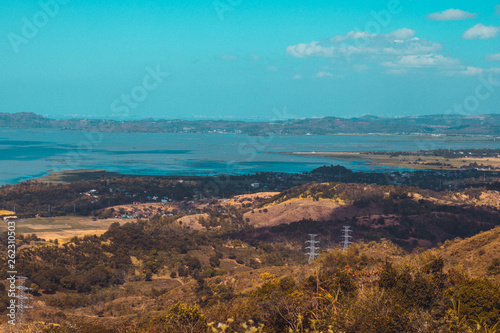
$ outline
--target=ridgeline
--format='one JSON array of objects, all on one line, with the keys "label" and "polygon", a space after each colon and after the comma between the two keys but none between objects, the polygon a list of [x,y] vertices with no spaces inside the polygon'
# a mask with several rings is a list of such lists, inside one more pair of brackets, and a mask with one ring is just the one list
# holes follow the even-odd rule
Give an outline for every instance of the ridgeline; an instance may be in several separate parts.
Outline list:
[{"label": "ridgeline", "polygon": [[432,115],[391,118],[372,116],[365,116],[357,118],[345,118],[331,117],[308,119],[291,119],[268,122],[227,121],[223,120],[197,120],[193,121],[174,119],[169,120],[161,119],[155,119],[129,120],[125,121],[104,119],[52,119],[32,113],[24,112],[20,113],[0,113],[0,128],[47,128],[78,131],[127,132],[154,133],[239,133],[251,135],[308,135],[362,134],[409,135],[421,135],[500,136],[500,114],[494,114],[467,116],[457,115]]}]

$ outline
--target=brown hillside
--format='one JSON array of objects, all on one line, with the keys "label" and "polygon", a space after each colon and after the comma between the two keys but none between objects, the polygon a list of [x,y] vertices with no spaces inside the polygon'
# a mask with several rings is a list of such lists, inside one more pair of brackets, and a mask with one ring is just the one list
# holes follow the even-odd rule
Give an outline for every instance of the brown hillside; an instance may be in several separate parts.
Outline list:
[{"label": "brown hillside", "polygon": [[459,204],[464,205],[468,205],[481,206],[493,208],[500,208],[500,192],[491,190],[476,190],[481,192],[477,193],[477,197],[472,197],[462,192],[450,192],[445,197],[437,198],[431,195],[424,195],[417,193],[409,193],[410,197],[417,201],[421,199],[425,199],[438,204],[455,205]]},{"label": "brown hillside", "polygon": [[205,213],[201,213],[203,214],[199,214],[187,215],[182,217],[176,220],[177,223],[183,227],[186,227],[193,230],[205,230],[206,228],[199,223],[200,216],[206,219],[207,219],[209,215]]},{"label": "brown hillside", "polygon": [[482,232],[472,237],[465,239],[456,239],[452,241],[447,241],[437,249],[430,250],[438,255],[442,256],[445,261],[450,266],[463,268],[464,272],[475,277],[483,277],[487,276],[490,279],[500,283],[500,266],[495,270],[490,267],[495,259],[500,259],[500,226],[488,231]]},{"label": "brown hillside", "polygon": [[233,196],[232,198],[219,200],[219,204],[224,205],[224,204],[241,206],[245,204],[250,204],[255,205],[280,193],[281,192],[260,192],[256,193],[246,194]]},{"label": "brown hillside", "polygon": [[281,224],[287,224],[305,219],[311,219],[317,221],[326,221],[334,219],[342,219],[352,217],[358,215],[365,215],[373,211],[373,213],[378,210],[374,208],[361,209],[346,205],[333,200],[318,200],[308,199],[293,199],[274,205],[268,205],[258,209],[245,213],[244,218],[249,218],[249,223],[257,227],[262,227],[275,226]]}]

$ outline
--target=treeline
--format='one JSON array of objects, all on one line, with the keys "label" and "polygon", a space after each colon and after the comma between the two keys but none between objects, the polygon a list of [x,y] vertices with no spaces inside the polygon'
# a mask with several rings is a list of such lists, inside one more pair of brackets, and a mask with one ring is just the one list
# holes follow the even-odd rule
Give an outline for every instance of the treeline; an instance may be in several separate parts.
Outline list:
[{"label": "treeline", "polygon": [[[222,175],[215,177],[173,177],[121,176],[103,177],[98,179],[77,181],[67,184],[54,184],[35,181],[28,181],[13,185],[4,185],[0,187],[0,209],[15,211],[17,215],[22,217],[43,216],[58,216],[72,214],[87,216],[93,212],[112,206],[142,202],[158,202],[165,198],[177,201],[188,201],[202,198],[227,197],[240,194],[257,192],[264,190],[271,191],[291,189],[290,196],[302,189],[295,187],[312,182],[322,183],[334,181],[345,184],[336,192],[343,191],[352,200],[362,200],[365,195],[361,189],[367,184],[377,184],[382,186],[396,184],[440,191],[447,189],[445,183],[453,183],[454,189],[465,190],[470,187],[486,186],[492,189],[498,189],[498,177],[497,172],[489,172],[488,179],[484,172],[472,170],[440,172],[436,171],[394,172],[389,173],[373,172],[353,172],[344,166],[324,166],[303,174],[272,173],[268,172],[248,175]],[[332,189],[327,189],[325,195],[333,196]],[[259,183],[259,188],[253,188],[250,184]],[[350,183],[360,184],[355,186]]]},{"label": "treeline", "polygon": [[[242,265],[255,268],[265,265],[280,265],[303,262],[303,254],[287,248],[261,243],[250,245],[236,240],[232,249],[223,245],[228,241],[228,230],[238,230],[245,227],[241,221],[232,222],[228,220],[223,224],[223,228],[208,232],[190,232],[172,224],[176,217],[156,217],[148,221],[144,220],[120,225],[114,222],[102,236],[73,237],[69,243],[30,247],[20,250],[18,255],[16,269],[29,279],[25,284],[32,289],[35,295],[56,293],[56,291],[68,293],[67,297],[48,301],[58,305],[75,307],[85,305],[88,300],[84,295],[95,293],[104,288],[122,284],[128,281],[150,281],[153,275],[162,272],[173,278],[180,277],[188,277],[202,281],[206,278],[227,274],[220,267],[221,259],[231,259]],[[2,270],[0,278],[7,278],[6,259],[0,259]],[[39,240],[31,236],[24,236],[21,240],[27,242]],[[259,263],[251,258],[262,255],[263,261]],[[2,244],[2,252],[6,251],[6,244]],[[204,256],[195,255],[203,250]],[[140,263],[133,263],[132,258]]]},{"label": "treeline", "polygon": [[97,210],[115,205],[130,204],[134,202],[152,202],[151,198],[156,196],[158,201],[165,197],[174,200],[181,200],[190,199],[204,188],[198,181],[184,181],[164,179],[156,177],[113,177],[115,178],[72,182],[68,184],[55,184],[32,181],[23,182],[13,185],[4,185],[0,187],[0,196],[1,208],[15,211],[18,216],[29,217],[39,214],[41,216],[57,216],[69,214],[74,214],[87,216]]},{"label": "treeline", "polygon": [[[329,199],[339,201],[345,204],[354,205],[360,207],[369,203],[381,204],[385,201],[386,202],[411,199],[410,195],[415,194],[436,199],[451,199],[455,192],[449,191],[438,192],[419,188],[414,186],[400,185],[396,186],[349,183],[331,183],[310,183],[288,189],[266,200],[259,204],[259,208],[269,204],[277,204],[295,198],[308,198],[316,200],[323,199]],[[478,187],[466,189],[462,192],[471,199],[477,199],[487,189]],[[452,198],[456,201],[458,199]]]}]

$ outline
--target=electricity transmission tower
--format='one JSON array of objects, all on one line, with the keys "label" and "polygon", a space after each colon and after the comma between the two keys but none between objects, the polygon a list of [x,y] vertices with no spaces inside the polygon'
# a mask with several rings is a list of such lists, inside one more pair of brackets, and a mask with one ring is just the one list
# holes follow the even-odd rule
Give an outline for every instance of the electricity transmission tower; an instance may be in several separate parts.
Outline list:
[{"label": "electricity transmission tower", "polygon": [[32,308],[32,306],[29,306],[29,302],[31,301],[32,297],[26,295],[26,291],[33,289],[25,286],[25,283],[27,279],[27,277],[19,276],[17,278],[18,282],[18,286],[16,287],[18,290],[18,295],[16,296],[18,299],[18,306],[17,304],[18,309],[16,321],[19,325],[24,324],[26,314],[25,310],[28,309]]},{"label": "electricity transmission tower", "polygon": [[305,254],[308,255],[308,263],[310,263],[315,260],[318,255],[317,251],[319,250],[319,247],[316,245],[320,242],[316,240],[315,239],[317,235],[318,234],[309,234],[310,238],[311,239],[305,242],[309,245],[305,248],[309,250],[308,253]]},{"label": "electricity transmission tower", "polygon": [[344,226],[343,228],[344,235],[340,236],[344,239],[343,240],[341,243],[343,246],[343,251],[346,251],[349,246],[351,243],[350,239],[354,236],[350,235],[350,234],[352,231],[351,229],[350,231],[350,226]]}]

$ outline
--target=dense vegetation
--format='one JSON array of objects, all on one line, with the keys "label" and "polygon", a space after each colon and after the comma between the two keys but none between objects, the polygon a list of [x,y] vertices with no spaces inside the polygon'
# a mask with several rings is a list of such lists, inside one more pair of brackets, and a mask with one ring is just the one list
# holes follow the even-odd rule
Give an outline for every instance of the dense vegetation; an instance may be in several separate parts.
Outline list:
[{"label": "dense vegetation", "polygon": [[[23,235],[18,238],[17,271],[27,277],[36,306],[30,313],[31,331],[61,332],[268,332],[470,332],[494,332],[500,320],[500,292],[498,284],[500,264],[493,253],[480,255],[492,257],[482,275],[471,275],[464,267],[446,260],[439,253],[422,247],[448,248],[450,240],[460,237],[468,237],[499,225],[498,193],[489,193],[486,188],[470,188],[461,192],[424,190],[418,187],[335,183],[312,183],[290,188],[267,200],[239,205],[225,205],[223,200],[208,199],[192,209],[192,213],[206,213],[197,220],[206,229],[194,232],[179,222],[188,214],[188,209],[122,224],[115,223],[101,236],[74,237],[68,242],[43,242],[35,235]],[[169,196],[197,194],[198,182],[137,177],[72,183],[68,185],[22,184],[40,206],[54,187],[71,197],[71,189],[86,190],[91,183],[101,195],[111,188],[121,194],[145,193]],[[315,202],[322,200],[342,203],[341,208],[353,212],[350,218],[328,221],[298,220],[286,225],[254,228],[245,217],[255,210],[264,214],[274,206],[303,199]],[[319,259],[308,265],[303,244],[311,232],[319,235],[321,251]],[[353,226],[356,244],[343,253],[338,243],[341,225]],[[6,237],[1,237],[0,278],[6,279]],[[20,196],[2,187],[3,195],[13,195],[14,200],[24,200]],[[0,309],[6,309],[8,298],[2,293]],[[494,198],[487,202],[485,193]],[[485,237],[495,243],[499,239]],[[149,178],[151,186],[143,185]],[[7,286],[0,282],[0,290]]]},{"label": "dense vegetation", "polygon": [[[15,211],[18,216],[22,217],[70,215],[71,214],[87,216],[96,211],[109,207],[126,204],[156,202],[166,199],[185,203],[203,198],[215,198],[262,191],[281,191],[312,182],[333,182],[387,185],[399,184],[439,191],[448,189],[467,190],[472,187],[483,187],[494,190],[500,189],[500,172],[483,173],[476,170],[456,171],[412,171],[383,173],[379,172],[353,172],[345,167],[332,165],[320,167],[308,173],[296,174],[266,172],[246,175],[223,175],[216,177],[166,177],[128,176],[95,172],[99,177],[93,180],[93,173],[71,172],[65,176],[75,180],[64,184],[56,184],[38,181],[29,181],[16,184],[0,186],[0,209]],[[252,187],[256,182],[259,187]],[[83,175],[85,180],[78,179]]]},{"label": "dense vegetation", "polygon": [[[158,251],[152,250],[138,236],[137,245],[129,251],[147,260],[143,265],[145,272],[145,289],[149,283],[148,270],[156,271],[166,262],[177,269],[172,270],[171,280],[182,279],[186,284],[173,301],[169,290],[150,287],[145,304],[156,304],[149,311],[136,315],[134,321],[128,320],[134,299],[145,295],[128,287],[121,291],[112,286],[131,283],[123,280],[123,274],[132,266],[127,256],[115,251],[124,251],[113,239],[127,235],[127,227],[137,232],[140,228],[130,225],[123,229],[115,227],[102,239],[74,240],[68,249],[43,248],[36,251],[38,256],[43,257],[50,270],[39,267],[39,278],[48,281],[42,289],[35,288],[35,297],[45,300],[44,320],[58,325],[31,325],[46,332],[148,332],[152,331],[179,332],[266,332],[270,333],[293,332],[452,332],[494,332],[500,320],[500,287],[485,278],[469,278],[464,271],[454,267],[446,269],[443,258],[428,253],[407,255],[393,246],[381,253],[380,248],[387,248],[387,244],[352,245],[345,253],[338,249],[324,253],[311,265],[306,264],[276,267],[276,263],[265,262],[243,274],[232,275],[217,268],[218,260],[227,257],[229,248],[215,244],[217,249],[207,265],[189,254],[182,257],[183,250],[174,252],[172,259],[163,248]],[[98,260],[99,242],[112,238],[109,259]],[[201,244],[200,235],[186,235],[188,253]],[[83,309],[91,309],[101,320],[82,318],[75,314]],[[253,278],[253,287],[238,289],[236,279]],[[74,276],[75,269],[81,269],[84,276]],[[118,301],[131,300],[124,308]],[[51,255],[59,255],[61,259],[49,259]],[[69,258],[69,254],[76,255],[77,261]],[[87,259],[80,257],[84,248]],[[43,288],[45,295],[39,295]],[[168,251],[174,250],[176,243]]]},{"label": "dense vegetation", "polygon": [[367,240],[374,240],[382,238],[387,238],[410,250],[419,245],[419,241],[428,241],[435,245],[440,242],[457,237],[469,237],[483,230],[487,230],[499,224],[500,209],[494,206],[479,206],[477,203],[482,194],[486,192],[486,188],[471,188],[461,192],[462,198],[457,198],[455,192],[448,191],[438,192],[405,186],[383,186],[356,184],[330,183],[301,185],[285,191],[259,204],[259,208],[286,202],[294,199],[307,198],[315,200],[334,200],[348,206],[343,209],[352,211],[351,219],[344,220],[333,220],[325,222],[319,222],[308,220],[297,221],[287,226],[281,226],[259,229],[247,234],[244,238],[256,237],[270,241],[283,238],[289,241],[296,240],[303,232],[315,233],[326,236],[338,232],[347,223],[355,228],[357,237]]},{"label": "dense vegetation", "polygon": [[72,182],[68,184],[55,184],[30,181],[12,185],[4,185],[0,187],[0,196],[3,208],[12,210],[22,217],[28,217],[37,214],[44,216],[54,216],[71,214],[88,215],[96,210],[112,206],[124,204],[131,204],[136,201],[141,202],[148,202],[154,196],[160,199],[167,197],[172,200],[191,200],[202,186],[196,181],[182,181],[151,177],[113,177],[115,178]]}]

